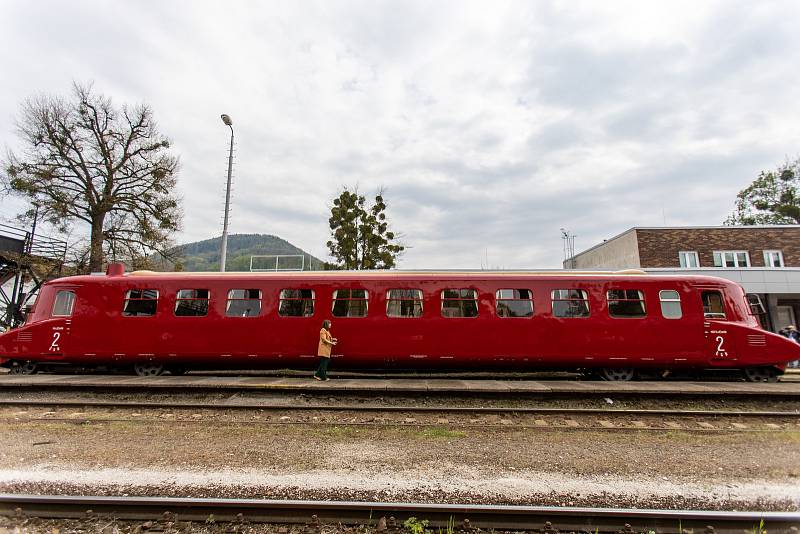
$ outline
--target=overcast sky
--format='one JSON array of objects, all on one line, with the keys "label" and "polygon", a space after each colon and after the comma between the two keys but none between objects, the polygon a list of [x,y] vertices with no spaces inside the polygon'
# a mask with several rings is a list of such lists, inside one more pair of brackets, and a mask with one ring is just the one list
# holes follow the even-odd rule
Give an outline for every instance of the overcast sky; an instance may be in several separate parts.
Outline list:
[{"label": "overcast sky", "polygon": [[[800,1],[648,2],[366,1],[211,2],[0,0],[0,147],[15,148],[14,119],[24,98],[39,92],[68,94],[72,81],[93,81],[96,89],[120,103],[148,102],[182,162],[179,185],[186,213],[180,243],[221,235],[229,131],[218,118],[222,112],[233,117],[237,146],[230,232],[275,234],[324,259],[330,201],[344,185],[357,185],[364,194],[385,187],[390,221],[410,247],[398,265],[402,268],[474,268],[487,265],[504,268],[560,267],[562,257],[561,226],[575,234],[578,251],[633,226],[720,224],[732,210],[735,194],[763,171],[800,154]],[[0,215],[7,219],[20,203],[0,198]]]}]

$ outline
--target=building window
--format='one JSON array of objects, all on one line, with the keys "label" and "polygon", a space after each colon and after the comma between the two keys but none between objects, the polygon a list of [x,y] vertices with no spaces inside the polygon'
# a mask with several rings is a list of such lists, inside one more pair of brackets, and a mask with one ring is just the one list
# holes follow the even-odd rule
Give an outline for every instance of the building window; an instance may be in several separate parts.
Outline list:
[{"label": "building window", "polygon": [[367,316],[368,308],[368,292],[364,289],[341,289],[334,291],[333,298],[332,315],[336,317],[363,317]]},{"label": "building window", "polygon": [[206,316],[208,313],[209,300],[210,296],[210,291],[205,289],[183,289],[178,291],[174,314],[177,316]]},{"label": "building window", "polygon": [[704,312],[704,316],[707,318],[726,319],[722,295],[720,291],[702,291],[702,300]]},{"label": "building window", "polygon": [[51,313],[51,316],[56,317],[68,317],[72,315],[75,299],[75,295],[73,291],[59,291],[56,295]]},{"label": "building window", "polygon": [[609,290],[607,293],[608,307],[610,316],[616,318],[638,318],[646,316],[646,311],[643,292],[639,290]]},{"label": "building window", "polygon": [[661,290],[659,294],[662,316],[667,319],[680,319],[682,316],[682,310],[679,292],[672,290]]},{"label": "building window", "polygon": [[314,313],[314,304],[315,294],[313,290],[309,289],[283,289],[280,293],[279,307],[278,310],[279,316],[288,317],[311,317]]},{"label": "building window", "polygon": [[478,317],[477,290],[466,288],[460,289],[446,289],[441,292],[441,312],[442,316],[447,318]]},{"label": "building window", "polygon": [[498,317],[507,318],[523,318],[533,316],[534,309],[531,290],[527,289],[501,289],[496,291],[496,313]]},{"label": "building window", "polygon": [[128,290],[125,295],[122,315],[130,317],[154,316],[156,313],[159,294],[158,290],[150,289],[138,289],[134,290]]},{"label": "building window", "polygon": [[559,317],[576,318],[589,316],[589,305],[587,291],[578,289],[558,289],[552,291],[552,309],[554,317]]},{"label": "building window", "polygon": [[763,252],[764,258],[764,262],[766,267],[784,267],[784,262],[781,250],[766,250]]},{"label": "building window", "polygon": [[257,289],[231,289],[228,293],[226,308],[226,316],[231,317],[255,317],[259,315],[261,310],[261,291]]},{"label": "building window", "polygon": [[750,267],[750,262],[749,253],[746,251],[714,251],[713,254],[714,266],[720,268],[741,268]]},{"label": "building window", "polygon": [[421,317],[423,309],[422,291],[418,289],[391,289],[387,291],[387,304],[386,311],[387,317],[410,318]]},{"label": "building window", "polygon": [[698,253],[695,251],[679,251],[680,268],[695,268],[699,267],[699,262]]}]

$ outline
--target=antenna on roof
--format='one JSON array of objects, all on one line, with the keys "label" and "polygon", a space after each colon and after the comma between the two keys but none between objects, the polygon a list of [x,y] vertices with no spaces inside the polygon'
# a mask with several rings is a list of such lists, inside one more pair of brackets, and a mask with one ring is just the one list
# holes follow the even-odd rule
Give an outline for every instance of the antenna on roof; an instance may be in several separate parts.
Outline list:
[{"label": "antenna on roof", "polygon": [[571,234],[567,229],[560,228],[563,245],[564,263],[564,267],[568,269],[573,269],[577,266],[574,257],[574,243],[575,235]]}]

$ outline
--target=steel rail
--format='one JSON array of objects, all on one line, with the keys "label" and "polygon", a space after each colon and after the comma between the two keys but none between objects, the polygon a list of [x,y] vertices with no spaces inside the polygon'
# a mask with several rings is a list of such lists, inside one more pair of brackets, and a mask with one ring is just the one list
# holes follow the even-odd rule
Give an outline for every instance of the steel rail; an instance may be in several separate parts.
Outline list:
[{"label": "steel rail", "polygon": [[704,410],[652,409],[567,408],[551,407],[473,407],[451,406],[401,406],[337,404],[316,404],[298,405],[250,403],[225,404],[221,403],[112,401],[78,400],[66,399],[46,400],[0,399],[0,406],[30,406],[43,407],[52,406],[106,408],[162,409],[215,410],[312,411],[387,412],[453,413],[474,414],[489,414],[508,413],[531,414],[602,415],[609,416],[642,415],[701,417],[782,417],[791,418],[800,417],[800,409],[793,411]]},{"label": "steel rail", "polygon": [[740,534],[744,531],[761,532],[766,529],[772,532],[782,532],[800,526],[800,512],[748,512],[565,507],[533,506],[324,501],[144,497],[66,496],[46,496],[15,494],[0,494],[0,513],[6,516],[52,518],[90,518],[104,515],[120,520],[143,520],[202,521],[213,515],[215,521],[238,521],[280,523],[309,523],[315,515],[315,521],[348,524],[376,524],[381,517],[392,517],[399,523],[412,516],[430,522],[430,526],[462,526],[467,519],[469,526],[486,529],[545,530],[545,528],[580,532],[655,531],[661,533],[680,533],[683,528],[720,534]]}]

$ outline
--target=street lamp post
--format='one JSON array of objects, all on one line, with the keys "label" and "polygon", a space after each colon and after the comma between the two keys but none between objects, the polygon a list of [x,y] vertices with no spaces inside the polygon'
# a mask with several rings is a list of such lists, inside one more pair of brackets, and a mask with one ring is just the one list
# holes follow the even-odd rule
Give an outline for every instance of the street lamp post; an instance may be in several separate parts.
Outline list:
[{"label": "street lamp post", "polygon": [[225,272],[226,268],[227,245],[229,210],[232,171],[232,163],[234,140],[234,134],[232,126],[232,121],[229,115],[222,113],[221,118],[224,124],[230,127],[231,132],[226,191],[224,218],[223,233],[222,237],[221,254],[220,272]]}]

